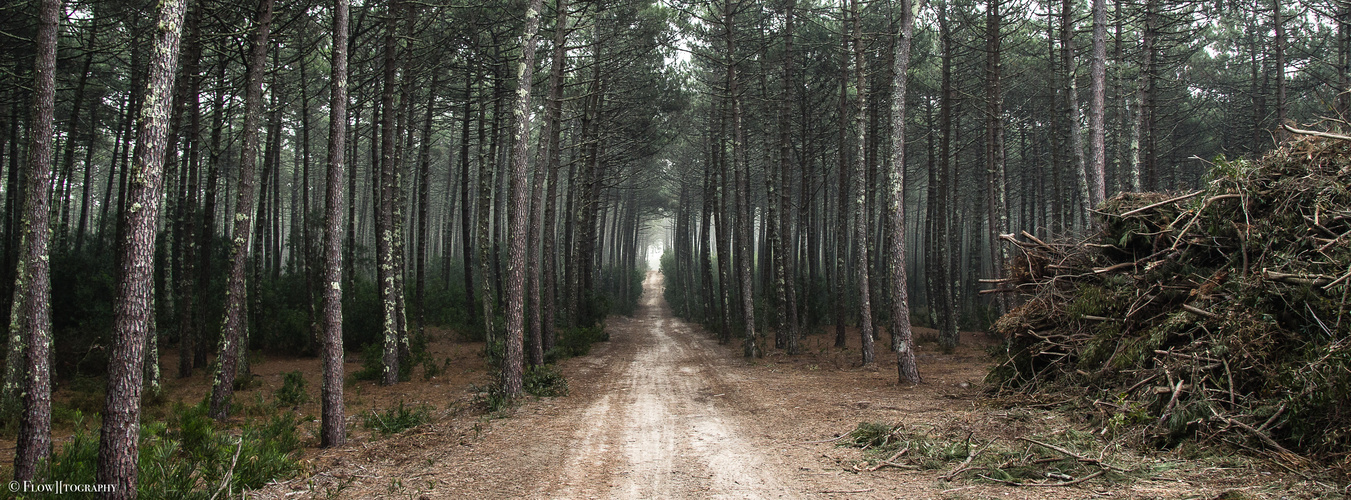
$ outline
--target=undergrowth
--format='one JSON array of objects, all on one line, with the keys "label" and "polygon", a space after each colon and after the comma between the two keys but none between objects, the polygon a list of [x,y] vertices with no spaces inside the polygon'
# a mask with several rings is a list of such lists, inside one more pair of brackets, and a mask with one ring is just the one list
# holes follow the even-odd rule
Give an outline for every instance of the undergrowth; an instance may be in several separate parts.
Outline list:
[{"label": "undergrowth", "polygon": [[1040,484],[1045,485],[1076,484],[1090,480],[1101,480],[1113,483],[1127,481],[1147,475],[1154,470],[1136,470],[1114,465],[1104,454],[1103,445],[1090,433],[1071,430],[1035,437],[987,440],[973,439],[973,433],[967,432],[910,429],[904,426],[873,422],[863,422],[845,436],[839,445],[860,448],[864,451],[865,463],[854,466],[854,470],[876,470],[887,467],[916,470],[950,469],[941,479],[950,481],[960,478],[1003,484],[1018,485]]},{"label": "undergrowth", "polygon": [[372,410],[364,415],[363,420],[364,426],[383,435],[397,434],[409,429],[422,425],[430,421],[430,413],[434,408],[429,404],[407,405],[401,400],[396,407],[391,407],[383,411]]},{"label": "undergrowth", "polygon": [[[189,406],[180,403],[173,408],[175,417],[166,421],[148,422],[142,425],[140,434],[137,493],[142,498],[208,499],[223,494],[230,496],[294,474],[301,467],[294,453],[301,447],[295,431],[301,419],[289,412],[247,422],[241,429],[223,428],[208,416],[205,403]],[[50,459],[48,473],[49,480],[59,480],[66,484],[95,484],[99,442],[99,429],[89,424],[81,412],[74,414],[75,429],[70,441],[55,451]]]}]

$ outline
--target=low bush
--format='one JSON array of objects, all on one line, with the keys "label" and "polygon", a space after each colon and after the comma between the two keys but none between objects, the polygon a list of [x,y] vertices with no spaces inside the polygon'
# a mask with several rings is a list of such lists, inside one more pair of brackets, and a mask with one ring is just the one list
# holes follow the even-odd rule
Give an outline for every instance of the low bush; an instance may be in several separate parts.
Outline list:
[{"label": "low bush", "polygon": [[309,402],[309,396],[305,388],[306,381],[302,372],[298,370],[283,374],[283,385],[274,394],[277,403],[281,406],[294,407]]},{"label": "low bush", "polygon": [[391,407],[384,411],[373,410],[365,414],[363,418],[364,426],[383,435],[397,434],[411,428],[427,423],[430,419],[430,413],[434,408],[428,404],[407,405],[401,400],[397,407]]},{"label": "low bush", "polygon": [[527,367],[523,378],[523,388],[526,393],[539,397],[549,397],[566,396],[569,390],[566,378],[552,365],[542,365]]},{"label": "low bush", "polygon": [[[205,404],[186,406],[179,404],[175,409],[176,420],[143,424],[140,434],[138,473],[138,495],[143,498],[207,499],[225,493],[260,487],[268,482],[286,477],[299,470],[300,465],[293,453],[300,448],[295,430],[300,420],[291,412],[246,423],[240,431],[220,428],[208,417]],[[69,484],[97,484],[96,471],[100,432],[86,423],[82,413],[75,412],[75,433],[69,441],[54,452],[49,462],[48,477]]]}]

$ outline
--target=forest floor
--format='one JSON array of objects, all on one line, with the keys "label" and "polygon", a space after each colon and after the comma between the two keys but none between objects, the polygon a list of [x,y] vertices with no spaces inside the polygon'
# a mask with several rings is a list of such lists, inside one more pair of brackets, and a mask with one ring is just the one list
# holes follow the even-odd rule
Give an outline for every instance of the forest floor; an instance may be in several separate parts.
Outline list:
[{"label": "forest floor", "polygon": [[[925,383],[915,386],[897,385],[891,355],[879,344],[879,368],[859,368],[856,330],[849,349],[835,349],[827,335],[807,336],[807,354],[791,357],[776,354],[746,361],[737,342],[722,346],[701,328],[673,318],[662,297],[662,277],[654,272],[648,277],[642,306],[632,318],[612,317],[606,325],[612,340],[594,345],[591,354],[560,363],[572,391],[566,397],[530,399],[505,413],[487,415],[470,409],[472,395],[448,381],[409,384],[401,393],[409,401],[425,400],[441,407],[432,423],[386,438],[356,435],[346,448],[309,451],[306,473],[257,492],[257,498],[889,498],[981,499],[990,498],[1314,498],[1328,489],[1243,457],[1215,457],[1189,461],[1167,453],[1145,455],[1104,442],[1102,457],[1126,468],[1149,471],[1109,482],[1100,478],[1071,486],[1043,488],[1017,487],[968,478],[942,479],[957,463],[930,470],[884,467],[871,471],[860,449],[837,446],[836,438],[866,421],[972,435],[976,442],[1086,429],[1081,418],[1056,412],[1052,406],[1010,407],[983,397],[982,380],[989,362],[984,349],[991,341],[979,333],[963,333],[962,347],[945,355],[923,342],[917,351]],[[489,382],[484,367],[460,368],[457,383],[478,376],[480,384]],[[370,390],[368,408],[390,403]]]},{"label": "forest floor", "polygon": [[[428,378],[420,366],[411,381],[384,388],[363,380],[346,384],[349,445],[334,449],[318,449],[319,360],[262,356],[252,364],[259,385],[235,395],[243,414],[266,412],[285,372],[304,372],[311,400],[293,409],[307,419],[299,433],[304,445],[302,473],[249,494],[250,498],[842,498],[988,499],[1155,498],[1180,499],[1325,498],[1332,489],[1241,455],[1185,459],[1177,452],[1142,453],[1108,440],[1089,437],[1098,459],[1134,472],[1100,477],[1065,487],[1016,487],[981,479],[972,472],[945,479],[961,460],[918,468],[900,457],[901,467],[876,467],[879,457],[854,447],[838,446],[860,422],[875,422],[930,436],[967,436],[968,447],[1029,437],[1051,441],[1063,433],[1081,437],[1098,431],[1085,416],[1065,412],[1055,402],[1002,401],[986,396],[982,381],[991,361],[985,349],[994,342],[983,333],[963,332],[961,347],[945,355],[933,343],[934,331],[917,328],[919,365],[925,384],[897,385],[893,354],[879,343],[877,365],[860,368],[858,331],[850,328],[846,350],[833,347],[833,331],[806,336],[803,355],[789,357],[775,350],[762,359],[743,359],[739,340],[722,346],[704,328],[675,319],[663,299],[661,274],[650,273],[640,309],[631,317],[611,317],[606,324],[611,340],[595,344],[588,355],[562,361],[559,366],[571,390],[566,397],[530,398],[504,411],[485,413],[475,394],[494,381],[480,354],[483,344],[456,341],[452,332],[434,330],[428,352],[443,371]],[[362,425],[364,416],[402,404],[430,407],[430,423],[385,437]],[[195,403],[209,390],[209,376],[201,371],[189,379],[165,378],[166,400],[146,408],[146,419],[166,418],[176,402]],[[59,404],[101,408],[102,396],[67,382],[55,396]],[[69,437],[69,426],[57,423],[57,447]],[[359,356],[349,356],[348,374],[360,370]],[[162,367],[176,367],[175,352],[162,357]],[[13,442],[0,442],[12,457]]]}]

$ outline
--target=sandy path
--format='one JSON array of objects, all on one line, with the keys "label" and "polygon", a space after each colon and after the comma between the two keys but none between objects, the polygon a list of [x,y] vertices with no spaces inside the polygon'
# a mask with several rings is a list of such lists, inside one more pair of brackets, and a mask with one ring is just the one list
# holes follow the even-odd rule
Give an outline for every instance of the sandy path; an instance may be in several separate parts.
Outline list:
[{"label": "sandy path", "polygon": [[718,352],[677,320],[672,320],[661,297],[661,275],[651,272],[646,281],[643,303],[633,319],[611,324],[612,346],[601,361],[599,396],[574,417],[594,425],[581,425],[572,436],[574,446],[556,476],[562,487],[553,494],[561,498],[651,498],[690,497],[713,498],[795,498],[777,477],[777,473],[760,458],[769,454],[740,435],[749,423],[737,411],[720,403],[727,394],[718,390],[726,384],[717,377],[709,352]]},{"label": "sandy path", "polygon": [[1117,484],[1093,482],[1062,488],[1015,488],[968,478],[951,481],[940,478],[956,464],[942,464],[937,469],[889,468],[859,474],[864,457],[858,449],[837,447],[830,438],[863,422],[893,422],[915,431],[965,433],[978,441],[1058,433],[1084,424],[1053,410],[1006,408],[981,404],[980,381],[988,367],[979,336],[968,336],[956,353],[942,354],[921,345],[918,351],[926,384],[896,386],[889,352],[882,352],[878,367],[857,367],[857,338],[844,350],[831,347],[828,335],[808,336],[804,355],[789,357],[775,352],[763,359],[745,360],[738,347],[718,345],[709,333],[673,318],[662,297],[662,277],[654,272],[646,279],[642,305],[633,317],[610,317],[605,324],[612,340],[594,345],[590,354],[560,363],[572,391],[564,398],[527,399],[504,419],[464,410],[470,397],[459,389],[431,384],[420,393],[440,408],[434,422],[394,437],[353,440],[346,448],[320,451],[308,457],[308,473],[251,494],[250,498],[568,499],[727,498],[969,499],[1212,498],[1231,488],[1257,498],[1285,498],[1289,481],[1260,468],[1217,469],[1205,464],[1188,465],[1176,458],[1113,456],[1140,466],[1171,461],[1160,476]]}]

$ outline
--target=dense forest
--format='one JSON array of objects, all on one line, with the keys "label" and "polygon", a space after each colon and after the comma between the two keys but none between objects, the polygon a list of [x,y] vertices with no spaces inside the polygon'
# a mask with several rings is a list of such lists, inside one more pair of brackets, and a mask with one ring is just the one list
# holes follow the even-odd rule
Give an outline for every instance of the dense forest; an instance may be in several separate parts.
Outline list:
[{"label": "dense forest", "polygon": [[[212,374],[209,416],[228,418],[234,381],[247,376],[250,350],[324,357],[322,445],[344,443],[342,358],[347,351],[378,359],[378,382],[398,385],[417,361],[427,325],[447,325],[488,346],[484,354],[499,361],[504,397],[519,395],[526,367],[545,364],[561,339],[635,309],[649,262],[659,262],[675,314],[702,323],[726,342],[741,342],[748,358],[773,350],[798,353],[806,335],[826,335],[843,347],[847,324],[862,333],[862,364],[874,363],[876,332],[889,331],[901,381],[921,381],[911,351],[910,324],[937,327],[940,345],[954,346],[959,328],[983,329],[1010,306],[1010,296],[980,292],[1001,278],[1010,255],[998,236],[1023,231],[1044,239],[1068,237],[1090,228],[1093,210],[1115,192],[1190,190],[1204,183],[1214,161],[1257,156],[1283,139],[1282,122],[1342,126],[1351,103],[1351,1],[1280,2],[922,0],[870,1],[623,0],[506,2],[125,0],[13,0],[0,7],[0,183],[0,283],[7,335],[0,415],[17,440],[13,477],[32,480],[51,451],[52,387],[70,379],[95,377],[105,384],[98,480],[134,497],[141,399],[155,396],[164,378]],[[173,351],[177,366],[161,366],[161,354]]]}]

